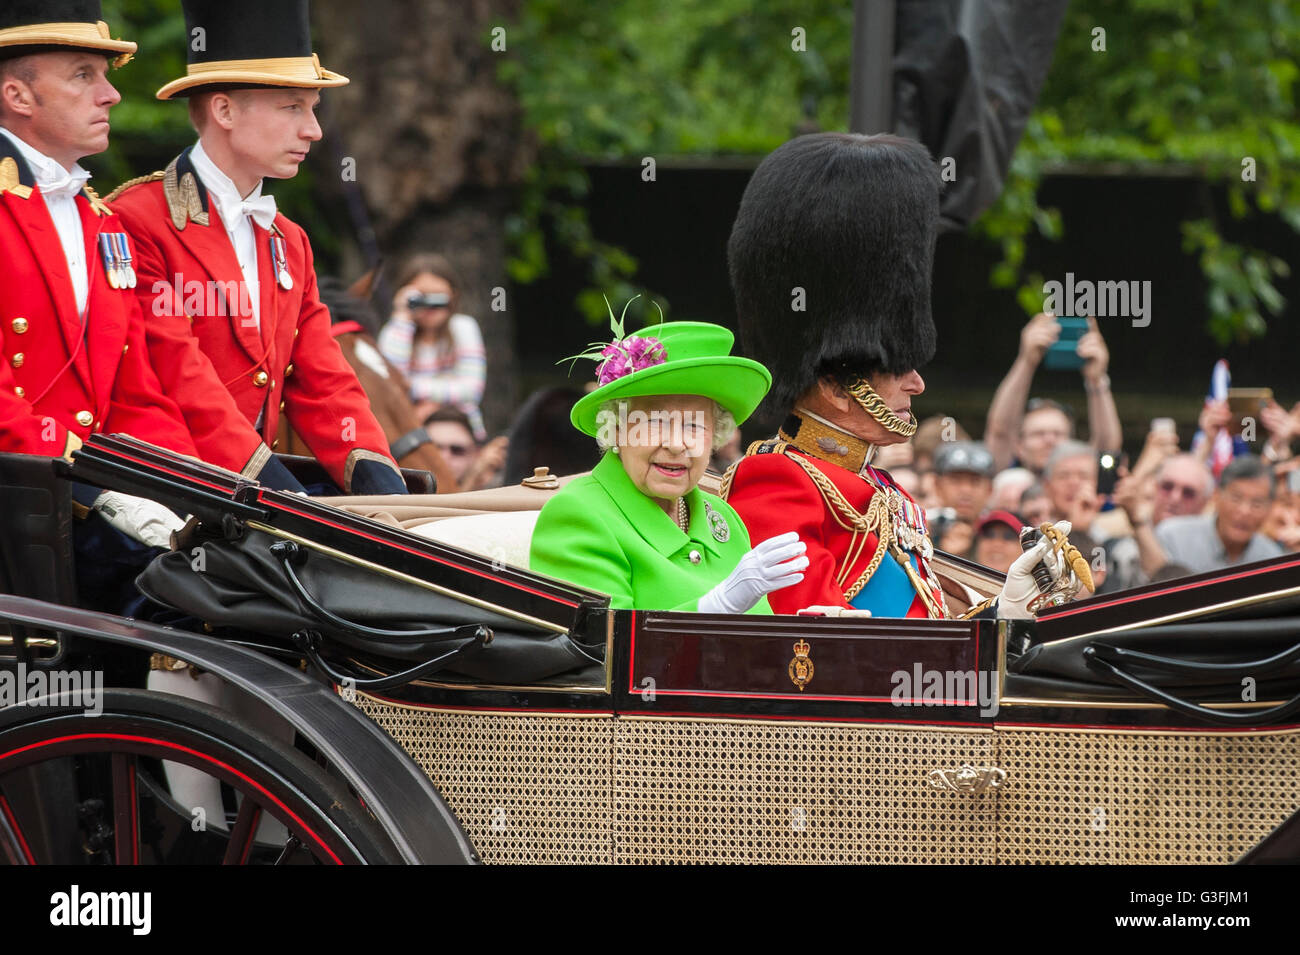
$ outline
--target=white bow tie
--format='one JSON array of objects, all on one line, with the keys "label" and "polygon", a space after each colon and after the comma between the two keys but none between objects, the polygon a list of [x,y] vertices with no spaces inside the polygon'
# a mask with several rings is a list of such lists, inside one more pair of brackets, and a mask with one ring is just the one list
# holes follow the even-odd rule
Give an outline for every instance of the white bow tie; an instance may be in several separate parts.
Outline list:
[{"label": "white bow tie", "polygon": [[269,229],[273,223],[276,215],[276,205],[274,197],[269,195],[264,195],[254,199],[241,200],[236,210],[236,215],[240,217],[250,216],[256,225],[265,230]]},{"label": "white bow tie", "polygon": [[81,170],[63,174],[48,184],[40,185],[40,192],[47,198],[73,198],[82,191],[90,176],[88,172]]}]

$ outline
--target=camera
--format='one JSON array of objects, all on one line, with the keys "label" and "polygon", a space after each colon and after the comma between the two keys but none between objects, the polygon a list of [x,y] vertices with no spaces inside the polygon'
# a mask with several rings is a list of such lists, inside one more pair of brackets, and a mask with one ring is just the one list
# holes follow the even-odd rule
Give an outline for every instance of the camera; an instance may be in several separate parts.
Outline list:
[{"label": "camera", "polygon": [[449,305],[451,300],[449,295],[440,293],[420,294],[416,293],[407,297],[406,306],[408,310],[441,308]]}]

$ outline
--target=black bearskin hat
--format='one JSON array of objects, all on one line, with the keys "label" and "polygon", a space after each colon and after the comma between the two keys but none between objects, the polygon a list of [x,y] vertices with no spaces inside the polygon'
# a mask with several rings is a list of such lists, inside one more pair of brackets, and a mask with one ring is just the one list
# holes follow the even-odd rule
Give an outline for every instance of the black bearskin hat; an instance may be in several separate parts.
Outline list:
[{"label": "black bearskin hat", "polygon": [[820,377],[830,374],[841,382],[878,371],[902,374],[926,364],[934,355],[936,335],[931,313],[930,285],[941,187],[938,169],[923,144],[898,136],[820,133],[797,137],[776,149],[760,163],[745,189],[728,244],[728,259],[743,352],[767,366],[773,377],[768,408],[781,414]]}]

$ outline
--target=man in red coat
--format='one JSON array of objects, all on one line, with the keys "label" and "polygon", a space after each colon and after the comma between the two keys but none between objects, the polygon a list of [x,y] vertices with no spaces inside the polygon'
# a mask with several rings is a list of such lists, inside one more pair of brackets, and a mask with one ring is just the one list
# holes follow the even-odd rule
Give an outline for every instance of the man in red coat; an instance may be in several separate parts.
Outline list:
[{"label": "man in red coat", "polygon": [[[727,249],[744,349],[774,374],[768,403],[785,418],[775,440],[755,443],[724,479],[723,495],[743,519],[753,540],[797,530],[811,562],[802,582],[768,596],[775,613],[814,608],[832,615],[864,611],[876,616],[948,617],[947,601],[931,564],[934,554],[922,509],[886,472],[871,465],[876,447],[906,441],[916,432],[910,402],[925,389],[917,369],[933,356],[936,335],[930,311],[931,268],[939,211],[940,180],[936,166],[922,144],[897,137],[826,133],[799,137],[778,148],[761,163],[746,188]],[[1000,616],[1023,616],[1038,591],[1030,573],[1049,550],[1043,541],[1015,561],[996,609]],[[1050,572],[1059,576],[1060,566],[1047,557]]]},{"label": "man in red coat", "polygon": [[5,259],[0,296],[0,451],[52,456],[70,455],[91,434],[121,432],[193,456],[195,448],[177,406],[163,391],[149,363],[139,305],[126,280],[120,252],[130,250],[122,224],[89,187],[79,159],[108,148],[110,108],[121,99],[107,78],[108,59],[134,52],[135,43],[111,39],[98,23],[99,3],[47,3],[38,14],[16,3],[0,10],[0,243]]},{"label": "man in red coat", "polygon": [[258,0],[185,0],[188,36],[203,36],[204,43],[190,43],[187,75],[163,86],[157,97],[186,96],[199,139],[161,171],[124,185],[108,199],[135,241],[137,289],[147,317],[149,352],[166,390],[178,400],[202,458],[278,488],[301,489],[272,454],[281,412],[345,494],[405,493],[405,486],[363,390],[330,333],[330,315],[319,299],[310,243],[303,230],[276,211],[274,199],[261,193],[264,177],[292,178],[321,132],[313,113],[323,87],[343,85],[346,78],[322,69],[311,50],[306,0],[273,4]]},{"label": "man in red coat", "polygon": [[[9,3],[0,8],[0,246],[4,252],[4,273],[0,283],[0,451],[52,457],[71,455],[91,433],[124,433],[190,456],[197,452],[177,405],[167,396],[149,363],[142,315],[131,285],[132,247],[121,224],[87,184],[89,176],[78,160],[108,148],[110,110],[121,98],[108,79],[109,60],[120,66],[136,48],[134,43],[112,39],[100,16],[99,0],[50,0],[44,3]],[[129,612],[140,600],[132,580],[182,522],[174,513],[154,502],[75,483],[71,493],[79,506],[73,526],[78,597],[86,607]]]}]

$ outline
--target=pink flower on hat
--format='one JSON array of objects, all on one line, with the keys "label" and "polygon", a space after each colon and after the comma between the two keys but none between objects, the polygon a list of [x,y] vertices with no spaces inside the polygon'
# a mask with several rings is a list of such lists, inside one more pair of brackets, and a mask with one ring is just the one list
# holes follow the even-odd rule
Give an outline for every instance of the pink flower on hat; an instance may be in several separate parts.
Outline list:
[{"label": "pink flower on hat", "polygon": [[637,371],[663,364],[667,359],[666,350],[660,340],[651,336],[639,336],[613,341],[602,349],[599,356],[602,360],[597,368],[598,385],[602,386]]}]

